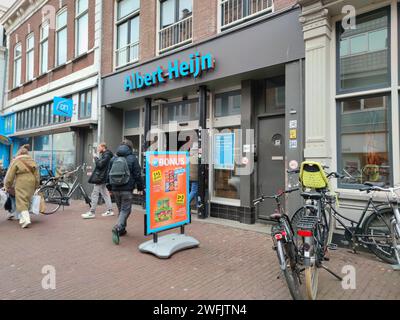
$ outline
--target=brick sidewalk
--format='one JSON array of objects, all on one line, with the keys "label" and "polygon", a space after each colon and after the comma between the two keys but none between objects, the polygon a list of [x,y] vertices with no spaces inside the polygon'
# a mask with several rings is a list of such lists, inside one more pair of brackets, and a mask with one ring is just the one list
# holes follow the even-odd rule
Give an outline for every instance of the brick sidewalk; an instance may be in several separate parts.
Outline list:
[{"label": "brick sidewalk", "polygon": [[[95,220],[83,221],[79,215],[87,209],[81,202],[74,202],[73,207],[50,216],[33,217],[33,224],[29,230],[21,230],[16,222],[6,221],[3,212],[0,213],[0,239],[1,243],[0,276],[0,299],[230,299],[291,299],[283,280],[277,278],[279,272],[275,253],[270,238],[265,234],[213,224],[195,222],[187,228],[187,233],[199,240],[201,244],[199,248],[178,253],[168,260],[161,260],[138,251],[138,245],[149,239],[143,236],[143,214],[136,211],[129,221],[127,237],[122,238],[121,246],[114,246],[111,241],[111,229],[116,217],[106,218],[98,216]],[[331,253],[331,260],[328,264],[333,270],[340,272],[343,266],[350,264],[357,268],[357,290],[346,290],[341,289],[341,283],[325,272],[321,270],[319,299],[400,299],[400,273],[392,271],[391,267],[377,260],[374,256],[367,254],[352,255],[345,248]],[[41,286],[42,277],[41,270],[44,265],[52,265],[56,268],[57,290],[43,290]]]}]

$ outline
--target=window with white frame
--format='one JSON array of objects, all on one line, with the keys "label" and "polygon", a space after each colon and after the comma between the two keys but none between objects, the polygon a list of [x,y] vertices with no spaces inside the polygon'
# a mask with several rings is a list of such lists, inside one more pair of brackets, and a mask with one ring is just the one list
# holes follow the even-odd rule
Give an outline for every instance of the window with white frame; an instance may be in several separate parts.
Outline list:
[{"label": "window with white frame", "polygon": [[67,61],[67,11],[68,10],[64,9],[59,13],[57,14],[56,21],[56,61],[55,65],[58,66],[65,64]]},{"label": "window with white frame", "polygon": [[88,91],[81,92],[79,95],[79,119],[81,119],[90,118],[92,113],[92,90],[88,90]]},{"label": "window with white frame", "polygon": [[160,0],[160,20],[159,43],[159,49],[161,53],[185,44],[191,42],[192,38],[192,31],[193,27],[192,22],[192,10],[193,5],[192,0]]},{"label": "window with white frame", "polygon": [[40,29],[40,74],[42,74],[47,73],[48,69],[48,48],[49,28],[49,21],[45,21],[42,25]]},{"label": "window with white frame", "polygon": [[116,58],[116,67],[120,67],[139,60],[139,24],[140,4],[140,0],[122,0],[117,2],[117,17],[116,28],[117,32],[116,37],[117,38],[116,45],[115,60]]},{"label": "window with white frame", "polygon": [[30,34],[29,34],[26,40],[26,81],[31,81],[34,77],[34,34],[32,33]]},{"label": "window with white frame", "polygon": [[17,87],[21,85],[21,73],[22,53],[22,48],[21,43],[18,43],[14,48],[14,73],[13,75],[14,87]]},{"label": "window with white frame", "polygon": [[86,53],[88,50],[88,0],[76,0],[76,13],[75,26],[76,34],[75,41],[76,56]]}]

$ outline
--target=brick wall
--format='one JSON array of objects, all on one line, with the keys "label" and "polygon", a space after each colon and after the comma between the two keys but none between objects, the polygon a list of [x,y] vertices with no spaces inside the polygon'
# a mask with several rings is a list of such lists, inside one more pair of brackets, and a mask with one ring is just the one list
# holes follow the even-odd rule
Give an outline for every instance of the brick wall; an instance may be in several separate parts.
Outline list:
[{"label": "brick wall", "polygon": [[139,55],[140,61],[145,61],[152,58],[156,55],[156,38],[157,26],[156,22],[157,10],[157,0],[141,0],[140,26],[140,53]]},{"label": "brick wall", "polygon": [[217,24],[218,0],[207,0],[197,1],[195,0],[193,4],[193,41],[195,42],[200,41],[216,34],[217,32]]},{"label": "brick wall", "polygon": [[[51,71],[46,74],[39,76],[40,60],[40,27],[42,23],[42,14],[41,10],[36,11],[32,16],[9,35],[10,43],[8,89],[11,91],[7,98],[11,99],[47,84],[53,81],[94,64],[94,56],[93,52],[85,56],[75,59],[75,0],[64,0],[62,4],[67,6],[68,14],[67,49],[67,61],[73,62],[63,67],[53,70],[55,61],[55,30],[50,27],[48,45],[49,49],[48,54],[48,69]],[[26,83],[26,37],[30,32],[34,32],[34,76],[35,80]],[[22,46],[22,52],[21,75],[23,86],[12,90],[14,81],[13,63],[14,57],[14,49],[17,42],[20,42]],[[94,46],[95,12],[95,0],[89,0],[89,36],[88,47],[90,51]],[[53,6],[56,13],[60,8],[60,0],[49,0],[46,6]]]},{"label": "brick wall", "polygon": [[107,1],[103,1],[102,16],[102,56],[101,67],[102,75],[105,75],[113,71],[113,52],[114,44],[113,40],[114,26],[114,1],[110,0],[105,0]]},{"label": "brick wall", "polygon": [[290,7],[294,6],[297,2],[297,0],[274,0],[274,7],[275,11],[277,11]]}]

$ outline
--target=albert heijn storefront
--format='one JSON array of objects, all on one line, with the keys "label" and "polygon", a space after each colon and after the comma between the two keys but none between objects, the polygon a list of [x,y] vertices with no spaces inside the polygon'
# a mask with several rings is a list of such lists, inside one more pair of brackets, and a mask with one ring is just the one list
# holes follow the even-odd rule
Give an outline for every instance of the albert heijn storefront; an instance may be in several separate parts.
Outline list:
[{"label": "albert heijn storefront", "polygon": [[206,205],[199,210],[199,218],[210,216],[234,220],[250,224],[267,217],[270,213],[271,204],[267,203],[255,209],[251,201],[262,192],[266,194],[273,193],[287,185],[285,169],[290,161],[301,161],[303,154],[303,85],[304,41],[299,19],[300,9],[291,9],[242,28],[221,33],[210,39],[158,57],[150,61],[117,71],[103,78],[101,128],[101,137],[114,151],[123,137],[131,140],[142,164],[144,151],[149,150],[170,151],[183,150],[194,141],[198,143],[201,162],[199,166],[199,190]]}]

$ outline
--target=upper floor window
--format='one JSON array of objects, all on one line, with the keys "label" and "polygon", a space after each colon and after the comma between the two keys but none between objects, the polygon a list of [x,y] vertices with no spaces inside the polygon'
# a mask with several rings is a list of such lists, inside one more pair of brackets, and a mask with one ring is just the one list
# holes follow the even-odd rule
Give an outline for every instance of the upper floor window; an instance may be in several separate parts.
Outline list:
[{"label": "upper floor window", "polygon": [[48,48],[49,28],[49,21],[45,21],[47,22],[43,23],[40,29],[40,74],[45,74],[48,70]]},{"label": "upper floor window", "polygon": [[77,0],[76,3],[76,23],[75,21],[76,29],[75,27],[76,32],[75,43],[76,52],[76,56],[83,54],[88,51],[88,0]]},{"label": "upper floor window", "polygon": [[139,57],[139,20],[140,0],[122,0],[117,2],[117,37],[116,60],[116,66],[119,67],[138,61]]},{"label": "upper floor window", "polygon": [[389,9],[385,8],[361,15],[357,17],[357,29],[343,29],[342,24],[338,22],[337,26],[338,40],[337,48],[338,56],[338,91],[341,92],[371,89],[389,86],[390,82],[389,60],[390,62]]},{"label": "upper floor window", "polygon": [[225,29],[233,26],[245,21],[266,13],[269,13],[273,11],[273,0],[220,0],[221,24],[221,29]]},{"label": "upper floor window", "polygon": [[214,116],[216,117],[220,117],[236,115],[240,115],[241,111],[241,91],[234,91],[232,92],[223,93],[221,94],[217,94],[215,97],[215,107]]},{"label": "upper floor window", "polygon": [[192,41],[192,0],[160,0],[160,21],[159,44],[159,49],[161,53]]},{"label": "upper floor window", "polygon": [[26,80],[29,81],[33,79],[34,77],[34,34],[32,33],[27,37],[26,42]]},{"label": "upper floor window", "polygon": [[14,73],[13,75],[14,87],[17,87],[21,85],[21,72],[22,52],[22,48],[21,43],[17,43],[14,49]]},{"label": "upper floor window", "polygon": [[87,91],[80,93],[79,98],[79,119],[89,118],[91,117],[92,109],[92,91],[90,90],[88,91]]},{"label": "upper floor window", "polygon": [[67,10],[64,10],[58,14],[56,18],[56,66],[59,66],[66,63],[67,61]]}]

